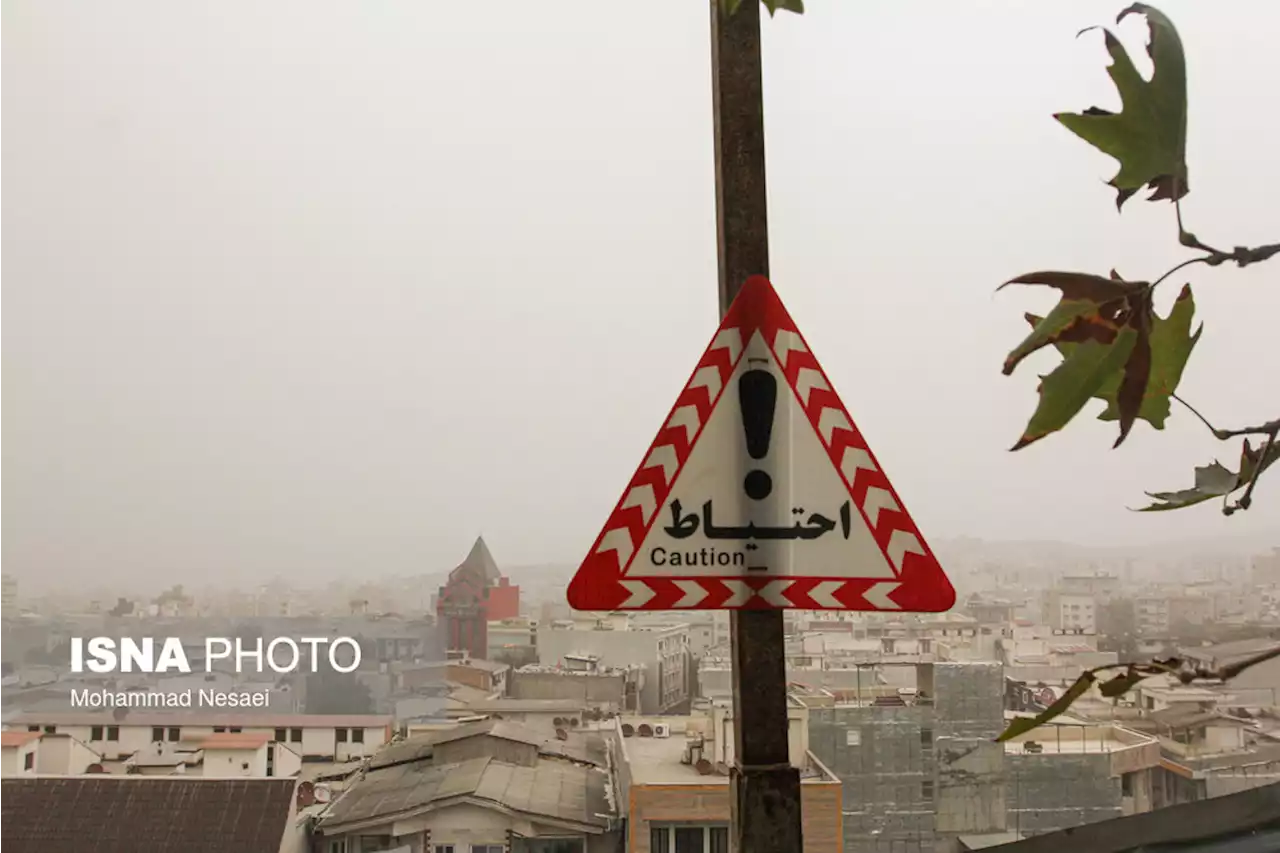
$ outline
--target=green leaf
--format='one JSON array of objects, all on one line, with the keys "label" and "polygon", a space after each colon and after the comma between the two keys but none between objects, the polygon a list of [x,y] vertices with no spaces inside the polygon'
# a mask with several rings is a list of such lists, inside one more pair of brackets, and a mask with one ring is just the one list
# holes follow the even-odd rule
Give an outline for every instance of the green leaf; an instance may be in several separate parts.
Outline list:
[{"label": "green leaf", "polygon": [[1088,691],[1097,679],[1093,671],[1085,671],[1059,699],[1035,717],[1020,717],[1012,719],[1004,732],[996,738],[996,742],[1004,742],[1034,729],[1050,721],[1067,711],[1074,702]]},{"label": "green leaf", "polygon": [[1049,344],[1076,343],[1095,341],[1106,344],[1114,342],[1125,314],[1126,302],[1149,286],[1142,282],[1125,282],[1114,272],[1111,278],[1082,273],[1047,271],[1038,271],[1018,276],[997,288],[997,292],[1012,284],[1042,285],[1058,289],[1062,294],[1059,303],[1047,317],[1034,323],[1032,331],[1006,358],[1003,368],[1004,375],[1010,375],[1025,357]]},{"label": "green leaf", "polygon": [[1187,125],[1187,81],[1185,55],[1177,30],[1165,14],[1143,3],[1134,3],[1117,16],[1117,24],[1131,14],[1145,15],[1150,33],[1148,52],[1154,67],[1150,81],[1142,79],[1125,48],[1109,30],[1104,29],[1105,43],[1113,62],[1107,70],[1119,93],[1123,107],[1118,114],[1094,106],[1082,113],[1057,113],[1055,118],[1079,137],[1119,161],[1119,170],[1109,183],[1117,190],[1117,208],[1145,185],[1154,191],[1149,200],[1178,200],[1188,192],[1185,157]]},{"label": "green leaf", "polygon": [[793,12],[797,14],[804,14],[803,0],[763,0],[764,3],[771,17],[780,9]]},{"label": "green leaf", "polygon": [[1195,468],[1194,487],[1174,492],[1146,493],[1157,502],[1136,511],[1147,512],[1174,510],[1192,506],[1214,498],[1222,498],[1244,487],[1254,475],[1254,469],[1260,466],[1264,472],[1280,457],[1280,442],[1273,442],[1264,460],[1262,456],[1264,448],[1253,449],[1246,438],[1243,445],[1239,472],[1232,472],[1216,460],[1209,465]]},{"label": "green leaf", "polygon": [[[1167,318],[1155,317],[1150,332],[1151,358],[1150,376],[1136,417],[1148,421],[1156,430],[1162,430],[1171,411],[1170,398],[1177,389],[1187,362],[1204,329],[1202,323],[1192,335],[1191,328],[1195,307],[1190,285],[1185,285]],[[1117,420],[1119,416],[1117,400],[1109,398],[1107,409],[1099,415],[1099,419],[1105,421]]]},{"label": "green leaf", "polygon": [[1124,328],[1109,345],[1092,340],[1078,345],[1053,372],[1042,378],[1039,403],[1022,436],[1011,450],[1019,450],[1064,427],[1098,391],[1105,381],[1119,371],[1128,360],[1138,339],[1138,331]]},{"label": "green leaf", "polygon": [[1015,284],[1037,284],[1058,289],[1063,294],[1059,303],[1044,320],[1028,315],[1033,331],[1005,357],[1004,373],[1009,376],[1027,355],[1053,343],[1064,355],[1064,362],[1041,383],[1041,402],[1026,431],[1012,449],[1016,451],[1066,426],[1092,397],[1102,396],[1103,391],[1115,401],[1120,423],[1120,438],[1116,438],[1115,447],[1123,443],[1137,418],[1152,370],[1151,329],[1155,313],[1151,306],[1151,286],[1146,282],[1127,282],[1113,269],[1109,278],[1083,273],[1031,272],[1001,284],[1000,289]]},{"label": "green leaf", "polygon": [[[1184,286],[1168,318],[1153,316],[1150,332],[1151,361],[1149,379],[1136,416],[1158,430],[1163,430],[1170,413],[1170,399],[1179,384],[1187,362],[1204,329],[1201,324],[1192,335],[1191,330],[1195,307],[1190,285]],[[1107,406],[1098,416],[1101,421],[1116,421],[1119,417],[1118,398],[1123,372],[1119,370],[1101,384],[1094,396],[1106,402]],[[1069,356],[1076,345],[1060,338],[1054,342],[1057,349],[1064,357]],[[1025,318],[1034,329],[1048,320],[1028,313]]]},{"label": "green leaf", "polygon": [[1154,673],[1144,673],[1131,666],[1129,670],[1102,683],[1099,688],[1101,695],[1106,698],[1113,698],[1123,695],[1128,692],[1139,683]]}]

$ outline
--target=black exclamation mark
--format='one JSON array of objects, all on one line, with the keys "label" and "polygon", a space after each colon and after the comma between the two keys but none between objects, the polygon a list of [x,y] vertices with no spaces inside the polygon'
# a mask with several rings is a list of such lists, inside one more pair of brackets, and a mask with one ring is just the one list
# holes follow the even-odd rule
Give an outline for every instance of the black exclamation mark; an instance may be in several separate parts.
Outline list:
[{"label": "black exclamation mark", "polygon": [[[745,372],[739,379],[739,390],[740,406],[748,453],[753,460],[762,460],[768,453],[775,413],[777,397],[777,379],[767,370],[753,369]],[[772,490],[772,479],[764,470],[754,469],[747,474],[743,484],[746,495],[753,500],[759,501],[769,496]]]}]

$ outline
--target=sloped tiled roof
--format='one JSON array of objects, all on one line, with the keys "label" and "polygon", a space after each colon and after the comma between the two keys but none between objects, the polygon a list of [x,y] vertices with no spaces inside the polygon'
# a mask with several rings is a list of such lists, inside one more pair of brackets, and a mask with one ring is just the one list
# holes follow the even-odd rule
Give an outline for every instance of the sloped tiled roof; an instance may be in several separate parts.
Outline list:
[{"label": "sloped tiled roof", "polygon": [[257,853],[278,853],[294,799],[293,779],[176,779],[171,777],[99,776],[2,780],[0,811],[6,853]]},{"label": "sloped tiled roof", "polygon": [[318,826],[323,833],[340,832],[343,825],[394,819],[457,798],[490,803],[529,815],[557,819],[581,825],[585,831],[604,832],[608,821],[598,816],[610,812],[607,793],[607,773],[603,769],[550,759],[541,759],[535,767],[522,767],[483,757],[447,765],[432,765],[424,761],[373,770],[355,783],[327,809]]}]

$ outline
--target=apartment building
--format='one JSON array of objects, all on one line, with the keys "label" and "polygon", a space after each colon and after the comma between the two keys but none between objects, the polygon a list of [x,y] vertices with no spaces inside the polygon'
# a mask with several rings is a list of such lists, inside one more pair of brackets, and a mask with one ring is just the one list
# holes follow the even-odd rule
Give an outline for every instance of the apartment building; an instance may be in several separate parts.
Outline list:
[{"label": "apartment building", "polygon": [[[734,717],[728,704],[716,703],[696,710],[690,717],[618,717],[613,743],[620,801],[628,804],[626,849],[632,853],[728,853],[731,804],[728,772],[734,761]],[[808,743],[808,709],[793,701],[788,709],[791,764],[800,771],[804,853],[840,853],[842,845],[842,782],[810,751]]]},{"label": "apartment building", "polygon": [[125,760],[158,744],[188,744],[195,747],[217,734],[264,735],[306,759],[344,761],[371,755],[392,737],[392,717],[380,715],[245,715],[132,711],[119,717],[110,712],[32,712],[20,713],[4,723],[8,731],[69,735],[102,755],[104,760]]},{"label": "apartment building", "polygon": [[489,720],[398,742],[375,755],[361,774],[348,782],[346,790],[319,814],[311,849],[323,853],[363,853],[370,850],[457,851],[488,853],[612,853],[618,849],[618,815],[604,748],[584,735],[566,732],[562,740],[511,722]]},{"label": "apartment building", "polygon": [[1042,620],[1049,627],[1059,630],[1076,630],[1088,634],[1097,634],[1097,605],[1098,599],[1093,593],[1068,591],[1063,588],[1055,588],[1045,592]]},{"label": "apartment building", "polygon": [[1149,811],[1156,807],[1155,788],[1161,762],[1160,742],[1154,737],[1119,725],[1062,723],[1045,726],[1004,742],[1005,801],[1007,808],[1006,828],[1020,835],[1036,835],[1116,817]]},{"label": "apartment building", "polygon": [[691,698],[690,684],[693,676],[689,626],[682,622],[634,622],[622,614],[595,615],[584,614],[579,618],[540,623],[538,627],[539,664],[546,666],[583,667],[582,661],[590,661],[592,666],[608,668],[645,667],[645,676],[639,699],[644,713],[671,713],[687,709]]}]

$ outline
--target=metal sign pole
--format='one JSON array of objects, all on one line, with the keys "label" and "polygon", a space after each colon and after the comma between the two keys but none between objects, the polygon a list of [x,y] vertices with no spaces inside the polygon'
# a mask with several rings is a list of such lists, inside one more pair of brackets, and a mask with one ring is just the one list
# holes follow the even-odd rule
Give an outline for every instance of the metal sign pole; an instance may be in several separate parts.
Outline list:
[{"label": "metal sign pole", "polygon": [[[800,853],[802,846],[800,774],[790,763],[783,610],[732,610],[731,615],[735,757],[731,778],[731,849],[738,853]],[[727,312],[743,283],[752,275],[768,276],[767,205],[761,67],[760,0],[744,0],[733,16],[722,15],[721,0],[710,0],[711,12],[716,195],[719,275],[719,302],[722,317]]]}]

